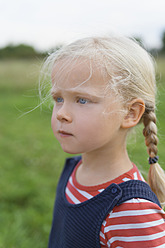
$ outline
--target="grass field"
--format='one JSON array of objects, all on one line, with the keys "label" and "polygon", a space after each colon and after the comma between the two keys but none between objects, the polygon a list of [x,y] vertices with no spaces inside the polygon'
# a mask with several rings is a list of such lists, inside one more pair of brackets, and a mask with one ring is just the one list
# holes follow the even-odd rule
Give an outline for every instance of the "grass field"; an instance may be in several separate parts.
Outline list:
[{"label": "grass field", "polygon": [[[63,153],[53,135],[50,124],[51,110],[44,105],[42,111],[38,108],[28,114],[21,115],[36,107],[39,103],[37,85],[39,73],[39,61],[14,60],[16,61],[0,61],[0,109],[1,113],[0,120],[0,214],[0,248],[27,248],[32,247],[39,248],[43,248],[47,247],[48,237],[51,225],[55,190],[60,173],[65,159],[68,155]],[[165,169],[165,154],[164,150],[165,142],[165,69],[165,58],[161,58],[157,60],[158,66],[158,84],[159,92],[158,97],[159,103],[157,112],[159,133],[159,150],[160,162]],[[147,154],[142,133],[142,126],[137,129],[137,135],[132,137],[129,141],[128,148],[132,161],[134,161],[144,173],[148,170]]]}]

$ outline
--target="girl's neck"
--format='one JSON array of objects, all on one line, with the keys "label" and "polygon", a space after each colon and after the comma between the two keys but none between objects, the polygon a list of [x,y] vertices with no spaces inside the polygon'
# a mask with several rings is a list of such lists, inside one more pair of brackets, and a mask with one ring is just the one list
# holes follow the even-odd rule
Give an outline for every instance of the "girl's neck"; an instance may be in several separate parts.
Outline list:
[{"label": "girl's neck", "polygon": [[77,170],[76,174],[76,178],[79,183],[85,186],[92,186],[104,183],[108,181],[110,181],[116,178],[126,172],[130,170],[133,166],[129,158],[125,146],[123,149],[119,149],[118,152],[114,153],[113,154],[107,151],[108,152],[105,151],[93,154],[94,153],[86,153],[82,154],[82,163]]}]

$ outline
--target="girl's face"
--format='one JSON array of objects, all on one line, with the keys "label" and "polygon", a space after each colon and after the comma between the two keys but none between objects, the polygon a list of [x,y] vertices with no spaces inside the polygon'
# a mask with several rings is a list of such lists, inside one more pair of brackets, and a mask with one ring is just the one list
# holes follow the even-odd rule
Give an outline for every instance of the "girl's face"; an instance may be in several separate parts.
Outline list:
[{"label": "girl's face", "polygon": [[[82,61],[77,61],[76,65],[70,64],[62,73],[58,73],[63,61],[57,63],[52,72],[52,81],[53,85],[52,90],[52,95],[55,102],[53,110],[51,124],[55,136],[60,143],[63,150],[68,153],[74,154],[94,152],[99,152],[105,149],[111,149],[115,146],[118,147],[119,143],[121,143],[123,138],[121,125],[124,117],[121,104],[113,95],[113,93],[105,94],[105,89],[107,85],[105,78],[104,79],[99,70],[93,66],[92,71],[92,76],[90,77],[90,73],[89,64]],[[83,84],[80,84],[85,81],[87,81]]]}]

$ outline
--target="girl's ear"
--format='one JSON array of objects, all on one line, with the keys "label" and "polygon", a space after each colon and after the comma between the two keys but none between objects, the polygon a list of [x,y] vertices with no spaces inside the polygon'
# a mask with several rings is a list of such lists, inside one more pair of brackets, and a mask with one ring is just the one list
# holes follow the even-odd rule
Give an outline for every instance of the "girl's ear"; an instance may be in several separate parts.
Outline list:
[{"label": "girl's ear", "polygon": [[143,100],[141,99],[135,99],[128,103],[127,113],[124,118],[121,126],[123,128],[130,128],[136,126],[139,122],[145,110],[145,105]]}]

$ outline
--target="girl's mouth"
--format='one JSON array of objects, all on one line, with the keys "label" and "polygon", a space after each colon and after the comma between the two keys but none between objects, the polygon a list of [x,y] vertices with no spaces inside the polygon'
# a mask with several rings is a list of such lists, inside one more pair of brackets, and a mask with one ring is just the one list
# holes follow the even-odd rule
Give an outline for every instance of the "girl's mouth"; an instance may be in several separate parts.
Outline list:
[{"label": "girl's mouth", "polygon": [[61,137],[67,137],[74,136],[72,134],[62,130],[59,130],[58,133],[59,133]]}]

